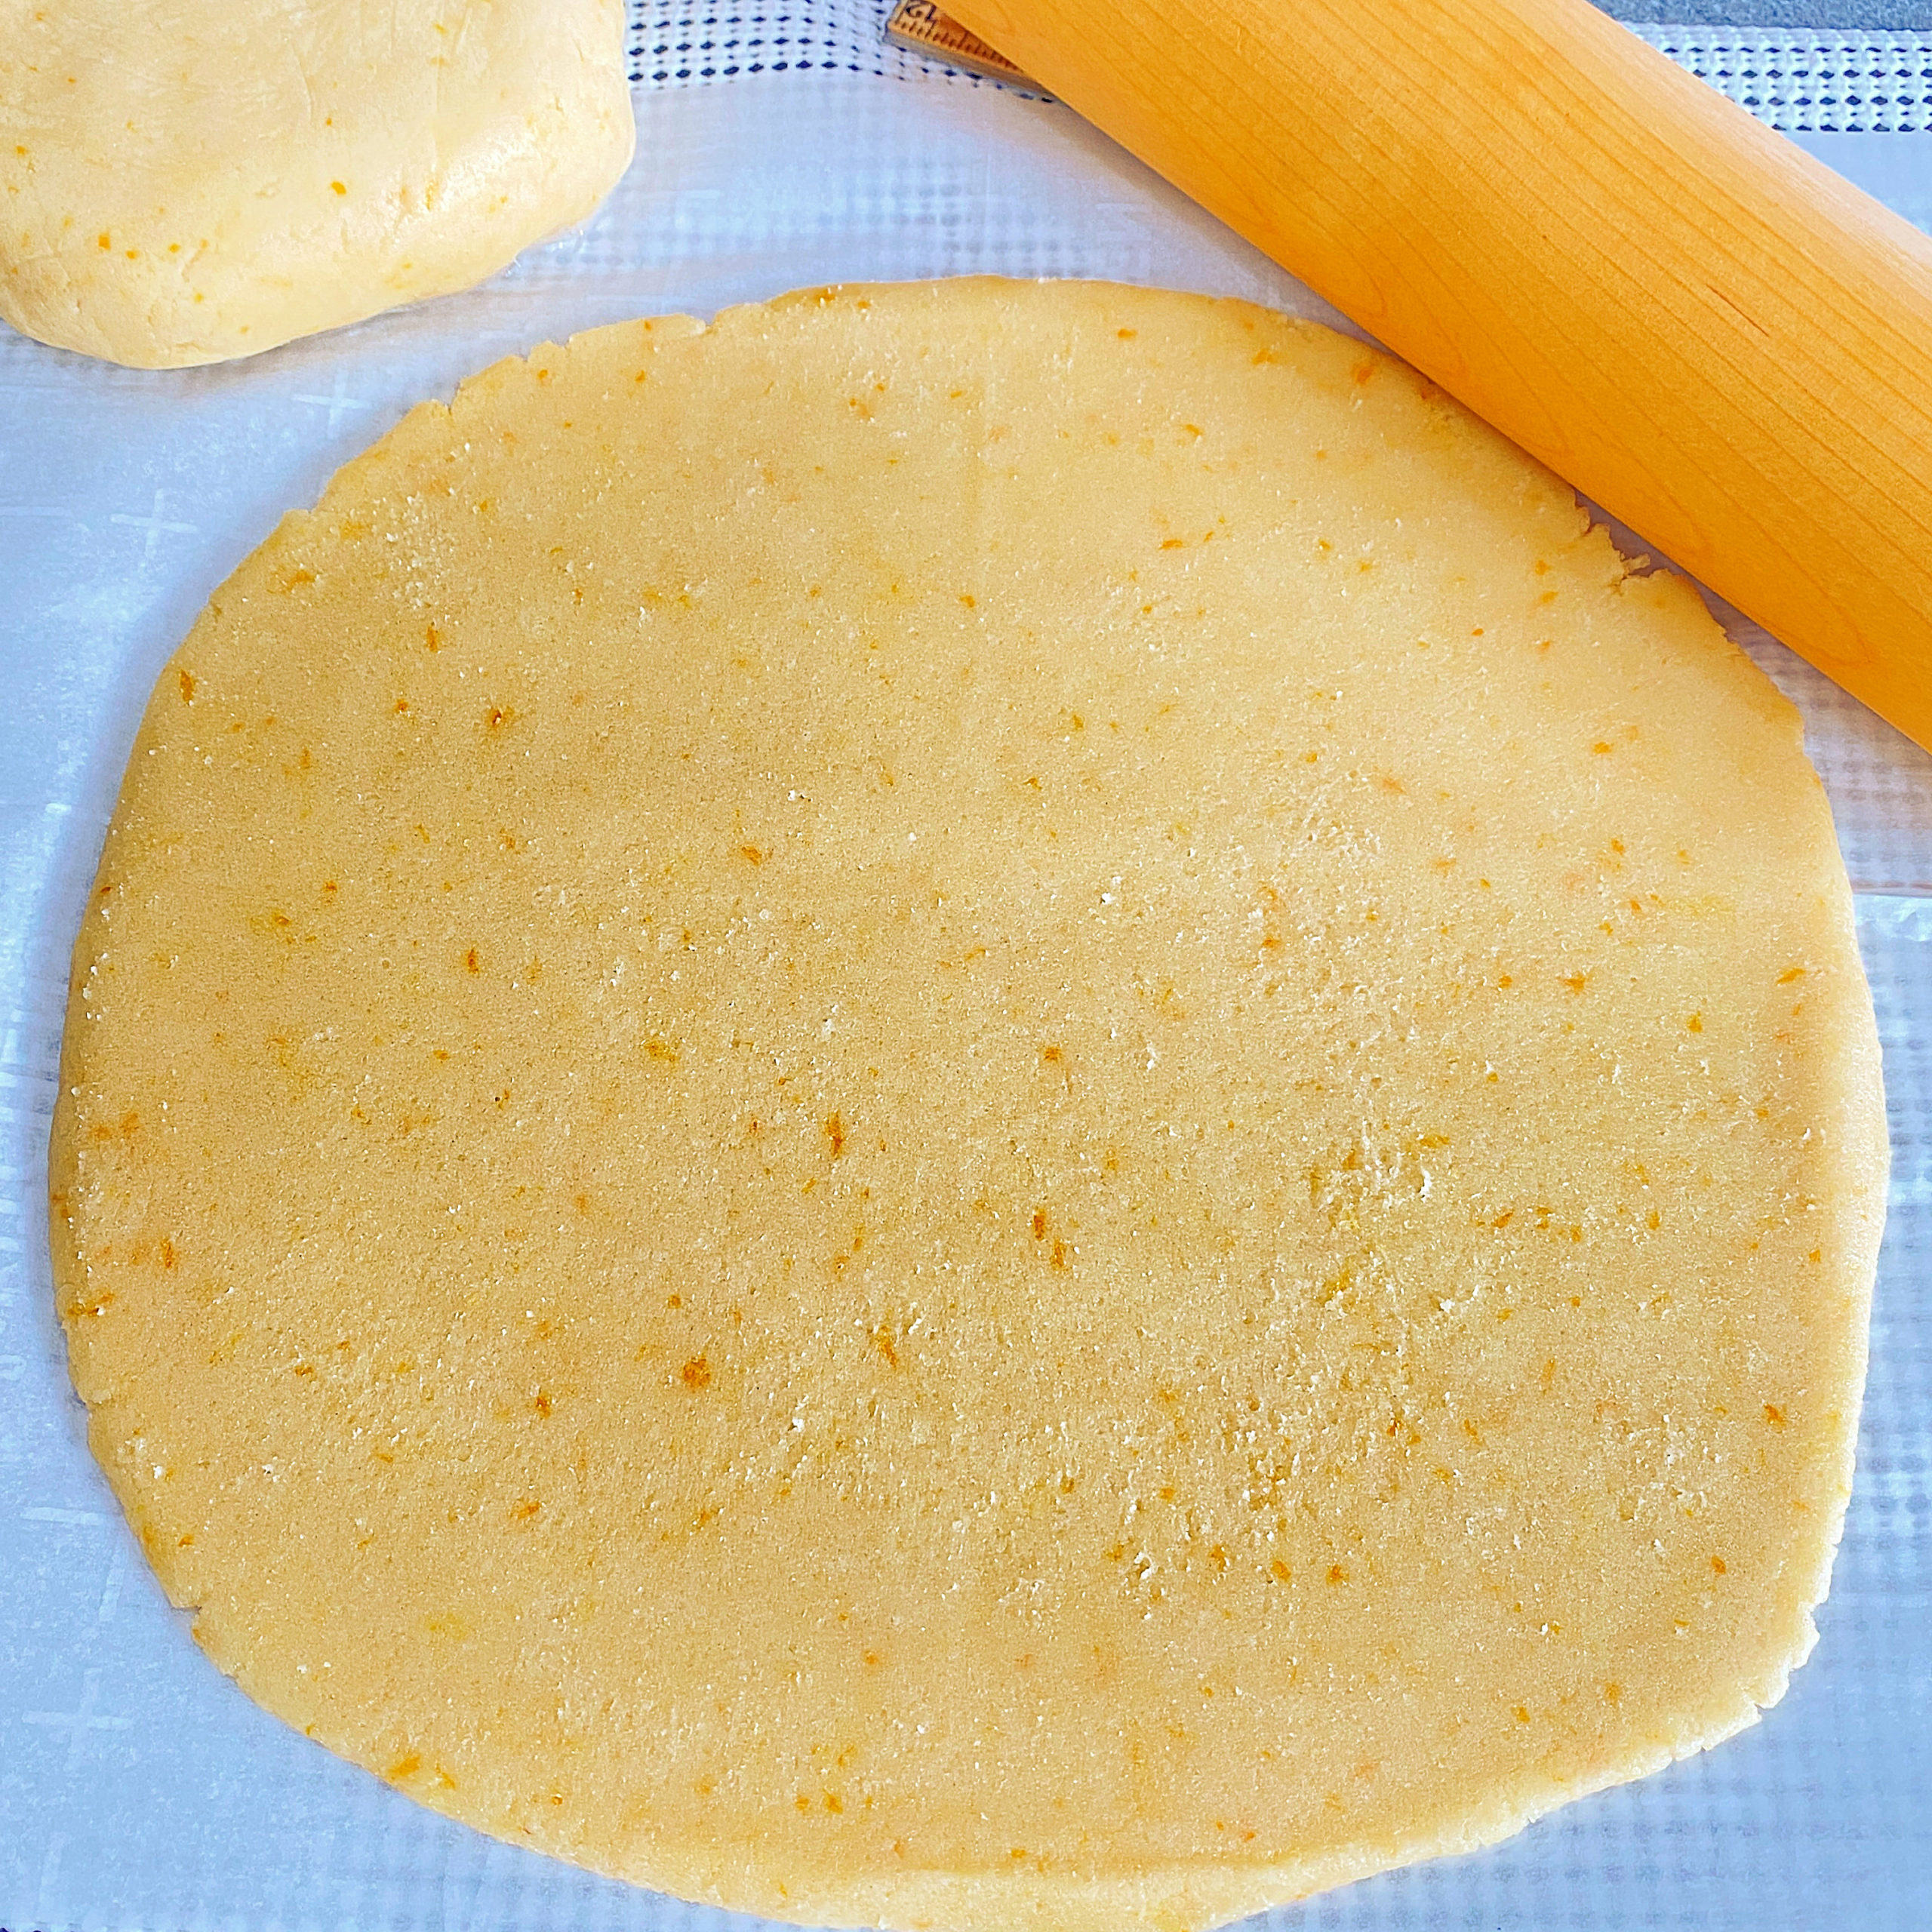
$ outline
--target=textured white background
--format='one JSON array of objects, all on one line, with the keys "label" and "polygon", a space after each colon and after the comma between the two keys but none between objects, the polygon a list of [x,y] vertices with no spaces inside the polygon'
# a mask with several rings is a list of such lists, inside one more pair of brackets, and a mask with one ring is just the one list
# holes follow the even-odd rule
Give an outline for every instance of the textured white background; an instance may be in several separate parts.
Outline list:
[{"label": "textured white background", "polygon": [[[261,1715],[202,1659],[155,1586],[85,1449],[83,1416],[66,1383],[46,1262],[45,1160],[69,946],[134,729],[152,678],[214,587],[275,522],[416,402],[498,355],[610,319],[675,307],[702,312],[805,283],[979,272],[1101,276],[1246,295],[1331,320],[1321,304],[1057,106],[878,54],[873,0],[814,0],[807,7],[653,11],[636,41],[638,161],[589,228],[531,254],[488,288],[228,368],[165,375],[122,371],[0,334],[0,1926],[11,1932],[352,1927],[360,1932],[743,1931],[751,1922],[674,1904],[491,1842],[423,1810]],[[1921,1932],[1932,1921],[1932,761],[1734,618],[1733,629],[1800,704],[1838,815],[1884,1038],[1896,1161],[1857,1490],[1817,1654],[1762,1724],[1715,1752],[1563,1810],[1495,1851],[1396,1873],[1271,1916],[1271,1931],[1475,1932],[1489,1927]],[[1842,132],[1847,117],[1807,109],[1820,153],[1924,223],[1932,211],[1932,134]],[[1858,54],[1910,112],[1927,63],[1886,45]],[[1865,115],[1863,128],[1927,125]]]}]

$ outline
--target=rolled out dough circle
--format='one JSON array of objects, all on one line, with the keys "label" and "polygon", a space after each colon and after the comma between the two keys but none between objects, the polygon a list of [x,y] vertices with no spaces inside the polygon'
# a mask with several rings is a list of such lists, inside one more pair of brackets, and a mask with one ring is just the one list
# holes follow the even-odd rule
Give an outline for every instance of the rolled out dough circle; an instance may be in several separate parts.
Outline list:
[{"label": "rolled out dough circle", "polygon": [[271,1711],[451,1816],[612,1874],[790,1919],[900,1925],[1195,1927],[1516,1826],[1748,1724],[1807,1652],[1847,1493],[1886,1158],[1872,1022],[1828,813],[1790,709],[1672,576],[1635,574],[1557,482],[1406,370],[1349,340],[1238,303],[1109,287],[968,282],[803,294],[719,318],[623,325],[498,366],[406,420],[241,566],[162,676],[140,733],[78,946],[53,1164],[60,1303],[99,1457],[208,1652]]}]

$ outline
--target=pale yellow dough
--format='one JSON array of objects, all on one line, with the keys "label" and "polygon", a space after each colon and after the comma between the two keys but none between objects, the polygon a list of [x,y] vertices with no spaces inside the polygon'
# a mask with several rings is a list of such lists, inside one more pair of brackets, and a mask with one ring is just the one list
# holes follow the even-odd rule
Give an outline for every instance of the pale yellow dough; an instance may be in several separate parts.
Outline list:
[{"label": "pale yellow dough", "polygon": [[1407,1860],[1476,1844],[1748,1724],[1808,1651],[1847,1495],[1887,1160],[1873,1023],[1829,814],[1792,711],[1673,576],[1633,574],[1563,487],[1408,371],[1345,338],[1237,303],[1106,287],[972,282],[803,295],[721,317],[617,326],[497,367],[406,421],[241,566],[159,680],[79,940],[52,1162],[60,1301],[98,1454],[209,1655],[288,1721],[452,1816],[612,1874],[806,1922],[971,1928],[1196,1928]]},{"label": "pale yellow dough", "polygon": [[623,64],[621,0],[0,0],[0,317],[37,340],[136,367],[177,367],[236,357],[484,279],[528,245],[590,214],[629,164],[635,137]]}]

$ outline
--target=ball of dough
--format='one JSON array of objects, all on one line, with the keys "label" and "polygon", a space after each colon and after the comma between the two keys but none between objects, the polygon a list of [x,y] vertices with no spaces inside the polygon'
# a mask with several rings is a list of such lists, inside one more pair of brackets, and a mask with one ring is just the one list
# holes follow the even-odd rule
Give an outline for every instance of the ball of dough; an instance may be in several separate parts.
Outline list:
[{"label": "ball of dough", "polygon": [[453,1816],[613,1874],[810,1924],[1192,1928],[1515,1826],[1748,1724],[1807,1650],[1847,1494],[1886,1162],[1874,1026],[1828,811],[1791,709],[1674,576],[1637,574],[1561,485],[1409,371],[1349,340],[1239,304],[1122,288],[967,282],[803,296],[720,318],[615,326],[497,367],[407,420],[238,569],[161,678],[140,733],[78,950],[53,1159],[60,1303],[97,1452],[209,1655],[290,1723]]},{"label": "ball of dough", "polygon": [[377,7],[345,0],[0,1],[0,317],[38,340],[136,367],[180,367],[239,356],[483,280],[527,246],[589,215],[623,172],[635,146],[619,0],[404,0]]}]

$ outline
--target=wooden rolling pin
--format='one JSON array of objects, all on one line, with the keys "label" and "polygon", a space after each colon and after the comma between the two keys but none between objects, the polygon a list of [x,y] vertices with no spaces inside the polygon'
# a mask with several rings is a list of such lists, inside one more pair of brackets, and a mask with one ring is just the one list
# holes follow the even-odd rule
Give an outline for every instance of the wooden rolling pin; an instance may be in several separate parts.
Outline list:
[{"label": "wooden rolling pin", "polygon": [[947,11],[1355,321],[1912,737],[1932,749],[1932,242],[1582,0],[945,0]]}]

